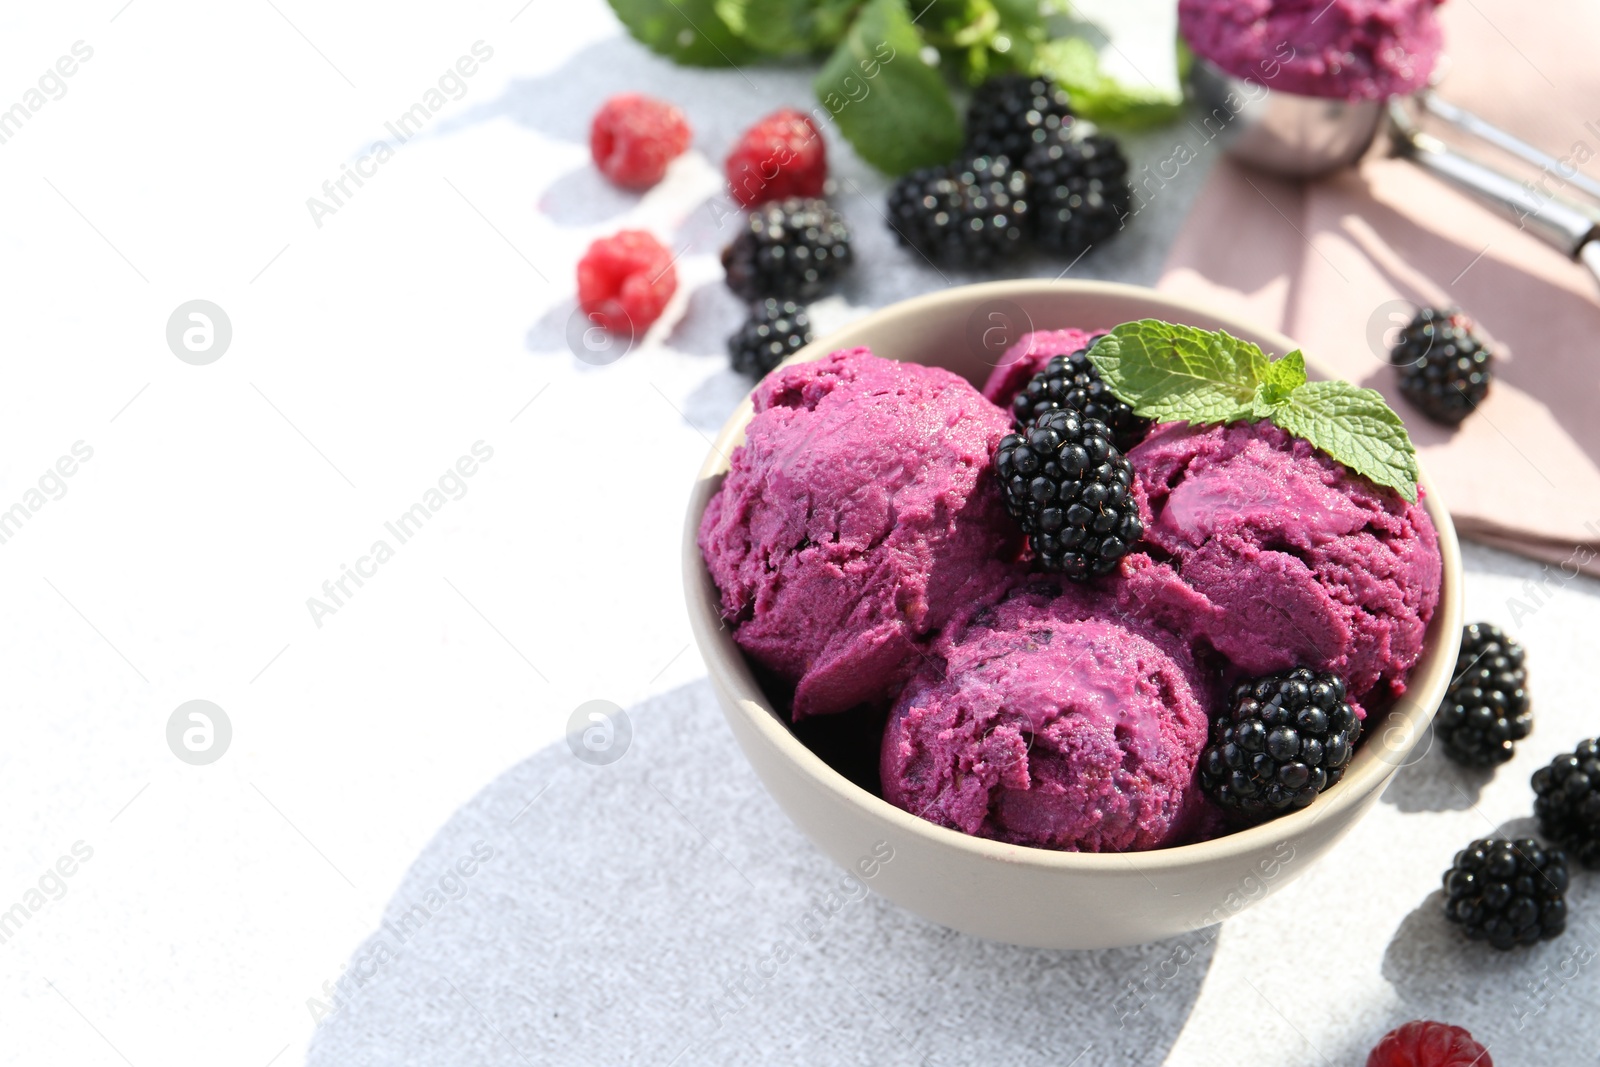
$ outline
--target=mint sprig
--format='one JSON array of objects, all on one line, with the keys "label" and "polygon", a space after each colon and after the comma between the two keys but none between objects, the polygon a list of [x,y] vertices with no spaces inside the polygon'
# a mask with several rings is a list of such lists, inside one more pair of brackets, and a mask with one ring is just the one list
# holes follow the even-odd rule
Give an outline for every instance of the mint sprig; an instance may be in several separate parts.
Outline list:
[{"label": "mint sprig", "polygon": [[891,175],[953,159],[961,151],[963,125],[952,88],[975,87],[1002,73],[1050,76],[1070,94],[1074,113],[1103,126],[1137,129],[1175,120],[1181,113],[1181,94],[1124,84],[1101,67],[1096,29],[1051,0],[608,0],[629,34],[657,53],[685,65],[746,67],[750,63],[821,64],[813,84],[817,103],[808,110],[817,123],[832,117],[840,133],[864,160]]},{"label": "mint sprig", "polygon": [[1123,324],[1097,340],[1087,355],[1111,391],[1139,415],[1161,421],[1182,421],[1204,425],[1267,419],[1295,436],[1301,437],[1353,471],[1416,502],[1418,473],[1416,452],[1403,423],[1378,392],[1339,380],[1308,382],[1303,354],[1297,350],[1273,361],[1258,346],[1223,333],[1150,319]]}]

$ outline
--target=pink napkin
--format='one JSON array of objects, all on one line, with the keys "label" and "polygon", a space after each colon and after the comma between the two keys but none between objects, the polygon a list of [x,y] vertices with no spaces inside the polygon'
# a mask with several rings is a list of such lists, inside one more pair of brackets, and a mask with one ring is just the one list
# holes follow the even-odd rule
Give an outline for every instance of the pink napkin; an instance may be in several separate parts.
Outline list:
[{"label": "pink napkin", "polygon": [[[1209,179],[1170,254],[1160,288],[1237,312],[1292,336],[1325,372],[1382,391],[1405,420],[1429,472],[1462,535],[1548,561],[1566,571],[1600,574],[1600,285],[1588,271],[1506,218],[1406,162],[1374,156],[1357,169],[1302,186],[1223,161]],[[1508,0],[1453,0],[1441,8],[1450,67],[1439,94],[1557,156],[1589,161],[1585,172],[1600,176],[1600,68],[1579,43],[1600,40],[1600,5],[1590,0],[1550,0],[1535,6]],[[1395,303],[1461,307],[1500,350],[1496,381],[1487,400],[1455,431],[1432,424],[1402,398],[1382,350],[1408,316]],[[1539,179],[1537,172],[1450,130],[1434,129],[1447,141],[1522,178]],[[1581,200],[1570,186],[1559,193]],[[1557,189],[1558,174],[1544,188]]]}]

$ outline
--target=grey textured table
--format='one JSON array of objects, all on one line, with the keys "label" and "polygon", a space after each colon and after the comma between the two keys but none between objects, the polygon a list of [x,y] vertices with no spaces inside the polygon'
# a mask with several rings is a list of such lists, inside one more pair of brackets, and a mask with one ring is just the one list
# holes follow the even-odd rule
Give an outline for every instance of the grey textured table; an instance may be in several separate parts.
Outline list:
[{"label": "grey textured table", "polygon": [[[855,888],[790,827],[735,751],[690,645],[678,581],[678,515],[710,435],[748,387],[726,368],[723,341],[741,316],[716,263],[730,223],[710,208],[726,146],[761,113],[811,102],[808,68],[694,72],[666,65],[623,38],[603,1],[417,8],[273,4],[189,11],[115,3],[18,7],[0,50],[31,72],[83,37],[95,55],[5,148],[5,286],[8,359],[0,399],[0,507],[16,501],[80,437],[95,456],[3,549],[7,699],[0,910],[20,901],[79,839],[94,856],[0,945],[0,1058],[15,1062],[318,1064],[740,1063],[1358,1064],[1379,1033],[1419,1014],[1463,1022],[1492,1044],[1500,1066],[1596,1063],[1595,877],[1576,879],[1571,933],[1525,953],[1498,957],[1460,943],[1437,915],[1436,882],[1456,847],[1530,811],[1530,771],[1596,728],[1590,674],[1600,583],[1544,578],[1533,563],[1470,550],[1467,613],[1505,624],[1528,643],[1538,724],[1516,761],[1491,777],[1463,773],[1432,753],[1404,771],[1372,816],[1314,871],[1218,928],[1159,944],[1096,953],[1035,952],[982,943],[926,924]],[[590,240],[625,226],[648,226],[677,250],[682,290],[656,335],[605,367],[574,354],[572,267]],[[682,103],[697,130],[694,150],[645,197],[614,192],[588,166],[586,124],[600,98],[629,88]],[[834,142],[835,199],[854,226],[862,263],[843,292],[813,308],[823,329],[888,302],[973,278],[936,272],[895,246],[879,215],[887,183]],[[1150,283],[1214,156],[1204,152],[1152,192],[1126,233],[1069,268],[1068,276]],[[331,617],[308,617],[306,603],[480,439],[495,457]],[[305,207],[479,38],[494,50],[462,93],[328,217]],[[1170,45],[1171,3],[1101,0],[1122,63],[1136,76]],[[232,316],[233,346],[209,367],[178,361],[162,333],[175,306],[202,296]],[[627,707],[636,735],[611,766],[580,763],[562,740],[575,707],[601,697]],[[169,749],[168,716],[196,697],[216,702],[232,719],[231,748],[199,767]],[[1127,140],[1140,180],[1192,132],[1182,125]],[[628,495],[596,492],[597,476],[626,470]],[[1053,277],[1069,265],[1036,259],[1013,272]],[[630,433],[597,432],[598,415],[621,411]]]}]

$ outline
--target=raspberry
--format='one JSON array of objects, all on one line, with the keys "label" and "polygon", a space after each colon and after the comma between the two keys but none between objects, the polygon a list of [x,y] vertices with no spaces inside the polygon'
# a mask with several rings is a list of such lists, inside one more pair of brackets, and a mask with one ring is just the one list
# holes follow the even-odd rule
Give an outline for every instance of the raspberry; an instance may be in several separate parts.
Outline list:
[{"label": "raspberry", "polygon": [[1494,1067],[1488,1051],[1463,1028],[1433,1021],[1418,1020],[1406,1023],[1385,1035],[1369,1054],[1366,1067]]},{"label": "raspberry", "polygon": [[765,117],[745,132],[726,160],[725,171],[731,194],[744,208],[791,197],[814,198],[822,195],[827,176],[826,145],[809,116],[793,109],[782,109]]},{"label": "raspberry", "polygon": [[658,319],[677,287],[677,278],[670,253],[648,231],[624,230],[612,236],[594,241],[577,265],[578,300],[582,309],[596,325],[616,334],[642,333]]},{"label": "raspberry", "polygon": [[635,92],[611,97],[595,116],[591,125],[590,148],[597,168],[616,184],[628,188],[647,188],[661,180],[669,163],[688,148],[691,132],[683,112],[672,105]]}]

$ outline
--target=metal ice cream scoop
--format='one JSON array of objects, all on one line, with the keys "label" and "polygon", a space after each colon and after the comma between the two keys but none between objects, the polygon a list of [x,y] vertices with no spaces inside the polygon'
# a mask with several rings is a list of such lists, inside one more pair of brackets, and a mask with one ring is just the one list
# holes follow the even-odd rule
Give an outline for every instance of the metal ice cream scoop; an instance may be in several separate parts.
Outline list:
[{"label": "metal ice cream scoop", "polygon": [[[1401,157],[1511,215],[1519,224],[1586,265],[1600,280],[1600,209],[1537,192],[1496,169],[1467,156],[1419,130],[1405,98],[1348,101],[1283,92],[1229,74],[1196,56],[1188,77],[1193,97],[1206,112],[1202,120],[1228,155],[1260,169],[1295,178],[1316,177],[1356,163],[1384,133],[1390,154]],[[1600,198],[1599,183],[1508,133],[1424,90],[1410,102],[1458,128],[1547,170],[1558,171],[1569,185]]]}]

